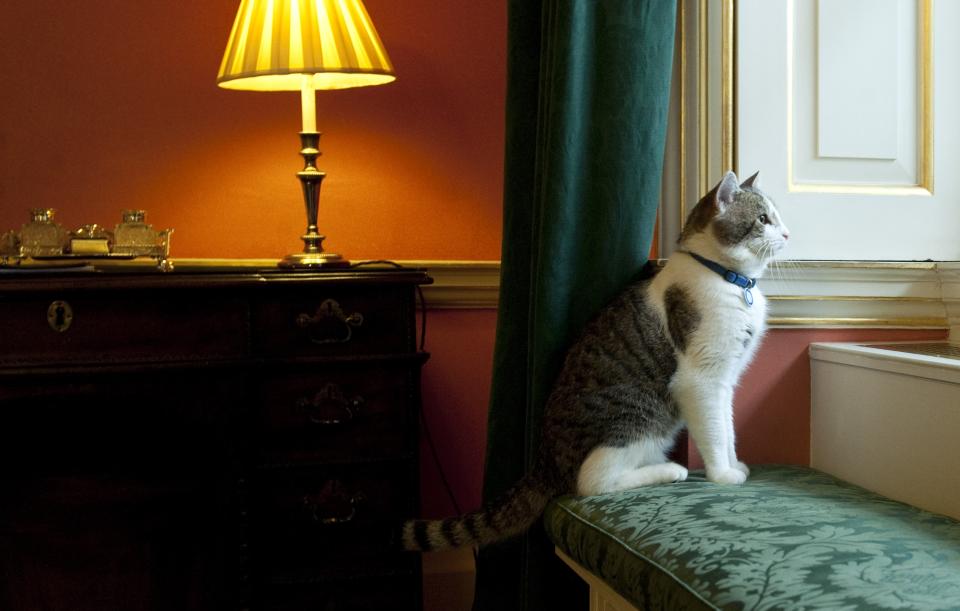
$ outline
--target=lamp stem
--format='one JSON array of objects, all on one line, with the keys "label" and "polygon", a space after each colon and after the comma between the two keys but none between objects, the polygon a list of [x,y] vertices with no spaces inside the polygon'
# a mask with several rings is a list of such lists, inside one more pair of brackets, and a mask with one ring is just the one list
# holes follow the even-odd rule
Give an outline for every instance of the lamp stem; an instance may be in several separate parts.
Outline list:
[{"label": "lamp stem", "polygon": [[297,175],[301,182],[307,220],[306,232],[301,238],[304,242],[304,254],[319,254],[322,250],[322,242],[325,236],[319,235],[317,226],[318,218],[319,196],[322,181],[325,177],[325,173],[316,168],[316,158],[320,155],[319,142],[321,134],[315,132],[301,132],[300,136],[302,148],[300,152],[305,162],[305,167]]},{"label": "lamp stem", "polygon": [[304,159],[305,166],[297,175],[301,183],[307,220],[306,232],[301,237],[304,243],[303,253],[289,254],[277,264],[284,268],[340,268],[349,266],[349,262],[337,254],[324,252],[322,246],[325,237],[318,232],[318,212],[320,188],[325,174],[316,167],[316,159],[320,155],[319,142],[321,134],[316,131],[315,90],[312,75],[302,75],[301,86],[301,100],[303,129],[300,133],[301,149],[300,153]]},{"label": "lamp stem", "polygon": [[301,88],[302,132],[316,132],[316,98],[312,75],[302,75]]}]

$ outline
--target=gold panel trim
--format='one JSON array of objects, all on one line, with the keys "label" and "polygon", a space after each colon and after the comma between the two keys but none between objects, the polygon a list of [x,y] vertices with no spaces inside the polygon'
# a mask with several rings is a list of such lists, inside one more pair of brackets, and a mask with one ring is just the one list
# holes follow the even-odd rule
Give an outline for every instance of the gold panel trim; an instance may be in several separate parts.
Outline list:
[{"label": "gold panel trim", "polygon": [[770,327],[866,327],[889,328],[917,328],[940,329],[950,327],[947,319],[943,317],[915,318],[841,318],[785,317],[770,317],[767,322]]},{"label": "gold panel trim", "polygon": [[932,14],[932,0],[918,0],[918,90],[919,137],[918,148],[918,182],[914,185],[889,185],[878,184],[852,185],[797,183],[794,176],[794,65],[795,37],[794,28],[795,0],[787,0],[787,69],[787,179],[788,191],[802,193],[823,193],[904,196],[929,196],[933,194],[934,170],[933,55]]},{"label": "gold panel trim", "polygon": [[698,169],[699,179],[699,194],[706,193],[709,189],[708,180],[709,162],[708,107],[709,100],[708,93],[708,31],[709,25],[707,0],[700,0],[698,11],[698,46],[697,50],[698,62],[698,140],[699,165]]},{"label": "gold panel trim", "polygon": [[922,140],[920,171],[920,186],[932,194],[934,190],[934,89],[933,54],[932,0],[920,0],[919,15],[920,74],[921,84],[920,88],[921,124],[920,128]]},{"label": "gold panel trim", "polygon": [[721,17],[722,23],[721,51],[722,55],[721,63],[721,106],[722,110],[721,135],[721,168],[723,172],[730,170],[737,172],[735,155],[736,103],[735,95],[736,85],[736,59],[735,55],[736,45],[736,13],[734,0],[723,0]]},{"label": "gold panel trim", "polygon": [[[719,93],[720,111],[719,159],[721,173],[730,170],[738,171],[736,148],[736,0],[722,0],[720,32],[720,89]],[[708,0],[700,0],[697,4],[697,127],[698,166],[697,171],[699,190],[698,195],[706,193],[711,187],[710,166],[711,152],[709,109],[711,102],[710,79],[708,57],[711,53],[709,33],[710,29]],[[686,201],[681,200],[681,219],[686,217]],[[681,15],[686,20],[685,5]],[[681,60],[686,64],[686,60],[682,55]],[[717,93],[713,92],[714,101]]]},{"label": "gold panel trim", "polygon": [[687,87],[688,65],[687,42],[686,30],[687,26],[687,0],[679,0],[678,27],[680,39],[680,73],[679,96],[679,187],[678,191],[680,216],[679,223],[681,230],[686,218],[685,212],[687,192],[687,148],[686,144],[687,132]]},{"label": "gold panel trim", "polygon": [[932,297],[898,296],[854,296],[824,295],[820,296],[814,295],[776,295],[767,297],[767,301],[796,301],[819,302],[892,302],[927,303],[941,303],[943,299]]},{"label": "gold panel trim", "polygon": [[[736,0],[722,0],[720,34],[720,78],[719,153],[711,149],[710,108],[718,93],[710,89],[710,68],[708,60],[711,53],[709,0],[689,0],[696,5],[696,131],[698,196],[704,194],[712,187],[710,173],[712,154],[719,154],[719,163],[722,172],[732,169],[736,172],[736,19]],[[686,156],[688,123],[691,119],[686,115],[687,95],[686,88],[689,70],[687,31],[689,19],[686,0],[681,0],[681,68],[681,169],[681,183],[686,180],[687,163]],[[681,189],[680,215],[682,223],[686,218],[686,184]]]},{"label": "gold panel trim", "polygon": [[848,185],[828,185],[800,183],[791,183],[788,188],[789,192],[804,193],[825,193],[879,195],[900,196],[932,196],[932,191],[925,186],[893,186],[871,185],[858,186]]},{"label": "gold panel trim", "polygon": [[848,269],[870,269],[874,270],[885,269],[934,270],[938,269],[938,264],[934,262],[890,261],[864,261],[842,260],[822,260],[818,261],[802,260],[784,260],[776,263],[787,264],[792,268],[835,269],[839,268]]}]

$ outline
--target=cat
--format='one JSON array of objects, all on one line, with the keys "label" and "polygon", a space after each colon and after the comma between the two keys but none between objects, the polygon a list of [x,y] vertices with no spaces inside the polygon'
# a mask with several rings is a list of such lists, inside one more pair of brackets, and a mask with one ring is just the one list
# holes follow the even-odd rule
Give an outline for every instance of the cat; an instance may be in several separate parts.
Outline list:
[{"label": "cat", "polygon": [[733,388],[755,352],[765,330],[766,301],[754,281],[786,243],[790,235],[773,201],[760,190],[758,172],[742,183],[730,171],[689,213],[678,241],[678,248],[660,272],[630,285],[592,320],[569,350],[545,407],[542,437],[535,467],[506,493],[480,511],[444,520],[411,520],[404,523],[400,537],[405,550],[424,551],[489,544],[523,533],[540,515],[551,498],[564,494],[588,496],[686,480],[688,469],[665,458],[685,424],[704,461],[707,481],[725,484],[743,484],[750,469],[736,457],[732,411]]}]

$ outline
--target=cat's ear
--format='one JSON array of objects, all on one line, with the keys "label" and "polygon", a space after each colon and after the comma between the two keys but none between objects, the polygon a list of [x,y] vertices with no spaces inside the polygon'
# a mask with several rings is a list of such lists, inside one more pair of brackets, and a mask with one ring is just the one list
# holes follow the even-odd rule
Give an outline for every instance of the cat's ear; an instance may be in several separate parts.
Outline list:
[{"label": "cat's ear", "polygon": [[759,170],[757,172],[744,181],[740,186],[743,188],[751,187],[753,188],[760,189]]},{"label": "cat's ear", "polygon": [[725,208],[732,203],[736,194],[740,189],[736,174],[732,171],[728,171],[716,188],[715,202],[715,206],[718,213],[722,213]]}]

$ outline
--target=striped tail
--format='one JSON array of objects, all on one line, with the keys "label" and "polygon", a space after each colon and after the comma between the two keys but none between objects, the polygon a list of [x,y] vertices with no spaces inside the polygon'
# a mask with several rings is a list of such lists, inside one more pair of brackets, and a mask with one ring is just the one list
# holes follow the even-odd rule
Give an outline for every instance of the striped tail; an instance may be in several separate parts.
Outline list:
[{"label": "striped tail", "polygon": [[402,527],[402,542],[404,549],[412,551],[433,551],[472,546],[483,546],[515,536],[526,531],[542,513],[547,504],[557,493],[538,476],[537,471],[533,471],[498,499],[481,510],[456,517],[439,520],[409,520]]}]

